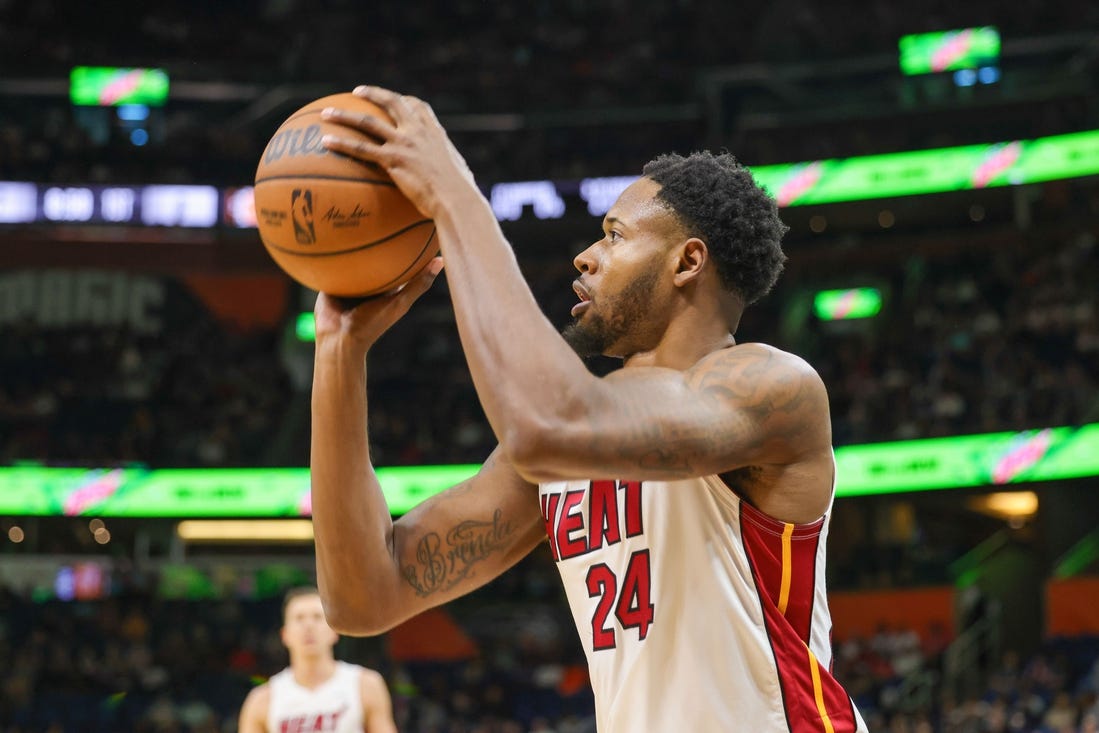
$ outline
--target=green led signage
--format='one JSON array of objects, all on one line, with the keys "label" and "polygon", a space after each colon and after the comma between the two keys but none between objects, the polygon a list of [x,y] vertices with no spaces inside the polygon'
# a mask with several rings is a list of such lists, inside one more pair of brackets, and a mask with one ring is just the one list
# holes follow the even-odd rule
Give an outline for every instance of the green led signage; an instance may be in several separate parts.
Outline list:
[{"label": "green led signage", "polygon": [[900,68],[905,75],[919,75],[998,65],[1001,47],[1000,35],[996,27],[986,26],[950,31],[907,35],[898,40]]},{"label": "green led signage", "polygon": [[837,495],[846,496],[999,485],[1033,481],[1046,481],[1099,475],[1099,423],[1077,428],[1067,427],[851,446],[836,449],[839,485]]},{"label": "green led signage", "polygon": [[98,67],[76,66],[70,72],[70,97],[72,104],[84,106],[103,106],[136,105],[163,106],[168,98],[169,80],[167,73],[161,69]]},{"label": "green led signage", "polygon": [[1017,185],[1099,174],[1099,131],[1087,131],[1027,140],[788,164],[752,167],[752,173],[758,183],[769,191],[782,207],[809,205]]},{"label": "green led signage", "polygon": [[313,312],[303,312],[298,314],[295,323],[295,333],[298,340],[305,342],[314,342],[316,337],[315,318]]},{"label": "green led signage", "polygon": [[[0,468],[0,515],[151,517],[298,517],[312,514],[308,468],[241,469],[80,469],[19,466]],[[1076,428],[1068,427],[838,447],[835,452],[838,472],[837,497],[857,496],[1046,481],[1099,475],[1099,423]],[[377,472],[392,514],[402,515],[427,498],[474,475],[480,466],[466,465],[379,468]]]},{"label": "green led signage", "polygon": [[872,317],[881,311],[882,299],[880,291],[875,288],[863,287],[850,289],[821,291],[816,294],[814,300],[814,312],[819,319],[828,321],[860,319]]}]

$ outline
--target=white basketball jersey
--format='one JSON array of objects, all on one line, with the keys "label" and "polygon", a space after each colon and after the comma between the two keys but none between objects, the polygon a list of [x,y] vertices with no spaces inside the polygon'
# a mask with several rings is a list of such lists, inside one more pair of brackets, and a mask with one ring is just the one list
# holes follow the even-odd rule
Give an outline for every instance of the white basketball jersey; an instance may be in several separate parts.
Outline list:
[{"label": "white basketball jersey", "polygon": [[270,692],[270,704],[268,714],[268,733],[311,733],[318,730],[327,733],[360,733],[364,730],[363,707],[361,696],[361,667],[337,660],[335,673],[330,679],[313,689],[306,688],[296,682],[291,669],[287,668],[275,675],[269,680]]},{"label": "white basketball jersey", "polygon": [[867,727],[847,694],[831,674],[830,620],[824,578],[828,514],[811,524],[797,525],[777,521],[744,502],[716,476],[670,482],[576,481],[540,485],[542,514],[579,634],[588,658],[599,733],[657,733],[751,731],[755,733],[865,733]]}]

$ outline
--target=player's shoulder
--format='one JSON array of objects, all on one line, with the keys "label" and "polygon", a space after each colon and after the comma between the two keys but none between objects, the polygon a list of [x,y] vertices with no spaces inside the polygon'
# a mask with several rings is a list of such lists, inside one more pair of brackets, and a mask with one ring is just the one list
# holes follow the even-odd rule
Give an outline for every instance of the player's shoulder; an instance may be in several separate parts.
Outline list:
[{"label": "player's shoulder", "polygon": [[798,381],[824,386],[816,370],[802,357],[767,344],[756,342],[746,342],[712,352],[699,360],[687,372],[693,376],[705,375],[711,378],[723,378],[741,380],[752,378],[778,382]]},{"label": "player's shoulder", "polygon": [[384,680],[381,674],[375,670],[361,665],[346,662],[342,662],[346,668],[352,671],[357,677],[362,684],[371,684]]},{"label": "player's shoulder", "polygon": [[244,702],[244,706],[249,709],[257,712],[265,714],[270,705],[271,695],[271,685],[269,681],[252,688],[247,695]]},{"label": "player's shoulder", "polygon": [[263,700],[270,700],[272,684],[268,681],[256,686],[250,690],[247,696],[247,699]]},{"label": "player's shoulder", "polygon": [[375,670],[369,668],[356,665],[359,675],[359,685],[364,695],[372,696],[384,693],[388,696],[388,686],[383,676]]},{"label": "player's shoulder", "polygon": [[814,371],[810,364],[802,357],[769,344],[758,342],[744,342],[713,352],[702,359],[699,364],[709,359],[731,361],[755,362]]}]

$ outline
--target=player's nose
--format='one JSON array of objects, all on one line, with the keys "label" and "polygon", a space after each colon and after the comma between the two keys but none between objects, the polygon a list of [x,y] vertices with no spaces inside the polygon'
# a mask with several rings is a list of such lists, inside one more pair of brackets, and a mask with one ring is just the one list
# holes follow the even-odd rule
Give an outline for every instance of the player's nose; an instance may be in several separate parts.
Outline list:
[{"label": "player's nose", "polygon": [[573,263],[577,270],[583,273],[591,273],[595,271],[597,267],[597,261],[594,252],[595,244],[588,247],[580,253],[574,258]]}]

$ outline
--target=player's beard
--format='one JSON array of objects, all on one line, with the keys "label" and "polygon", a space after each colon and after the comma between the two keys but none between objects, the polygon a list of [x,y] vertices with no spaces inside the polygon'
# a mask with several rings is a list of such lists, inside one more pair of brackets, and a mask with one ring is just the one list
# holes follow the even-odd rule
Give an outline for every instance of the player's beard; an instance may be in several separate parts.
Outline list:
[{"label": "player's beard", "polygon": [[617,296],[609,296],[597,306],[594,298],[591,306],[578,318],[564,328],[562,336],[578,355],[584,358],[602,355],[626,357],[641,350],[646,346],[628,343],[636,338],[639,327],[645,322],[658,274],[650,271],[645,273],[630,283]]}]

